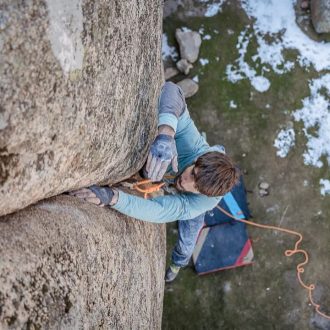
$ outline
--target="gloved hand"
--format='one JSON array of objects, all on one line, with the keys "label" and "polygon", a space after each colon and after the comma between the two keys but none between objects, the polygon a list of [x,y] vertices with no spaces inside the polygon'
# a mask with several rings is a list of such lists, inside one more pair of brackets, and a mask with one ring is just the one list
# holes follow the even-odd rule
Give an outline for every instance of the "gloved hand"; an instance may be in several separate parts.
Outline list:
[{"label": "gloved hand", "polygon": [[69,194],[99,206],[103,206],[108,205],[110,204],[114,195],[112,188],[108,187],[102,187],[95,185],[93,185],[93,186],[75,191],[70,192]]},{"label": "gloved hand", "polygon": [[175,141],[173,137],[169,135],[163,134],[159,134],[156,138],[151,147],[148,157],[147,161],[146,170],[148,173],[148,177],[153,181],[160,181],[163,177],[170,163],[172,163],[172,167],[174,172],[178,172],[177,151]]}]

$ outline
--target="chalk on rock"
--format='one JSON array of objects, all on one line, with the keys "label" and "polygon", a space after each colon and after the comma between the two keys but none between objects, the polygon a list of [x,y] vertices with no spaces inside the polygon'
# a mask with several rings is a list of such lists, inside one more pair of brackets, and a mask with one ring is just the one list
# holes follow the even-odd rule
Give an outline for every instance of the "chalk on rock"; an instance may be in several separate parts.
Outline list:
[{"label": "chalk on rock", "polygon": [[184,93],[185,98],[188,98],[196,94],[199,88],[198,84],[196,83],[191,79],[189,79],[187,78],[177,83],[182,89]]},{"label": "chalk on rock", "polygon": [[193,67],[194,66],[185,59],[182,59],[180,60],[176,63],[177,69],[186,75],[188,75],[190,71]]},{"label": "chalk on rock", "polygon": [[174,67],[169,67],[167,68],[166,68],[164,72],[165,80],[168,80],[172,78],[178,74],[180,72]]},{"label": "chalk on rock", "polygon": [[181,58],[184,59],[188,60],[190,63],[194,63],[198,58],[199,51],[201,44],[201,37],[199,33],[194,31],[183,31],[180,29],[176,29],[176,31],[175,35],[178,42],[179,43],[180,53]]}]

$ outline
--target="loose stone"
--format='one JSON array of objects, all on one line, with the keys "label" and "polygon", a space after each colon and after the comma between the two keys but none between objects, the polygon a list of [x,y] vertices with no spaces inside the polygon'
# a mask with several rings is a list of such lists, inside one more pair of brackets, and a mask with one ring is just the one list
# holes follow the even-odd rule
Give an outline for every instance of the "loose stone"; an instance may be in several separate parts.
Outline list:
[{"label": "loose stone", "polygon": [[261,182],[259,185],[259,188],[263,190],[265,190],[269,189],[270,186],[269,183],[265,182]]},{"label": "loose stone", "polygon": [[269,193],[267,190],[261,189],[260,188],[259,193],[260,197],[264,197],[270,194]]},{"label": "loose stone", "polygon": [[305,10],[309,8],[309,2],[307,1],[302,1],[301,3],[301,7],[304,11]]},{"label": "loose stone", "polygon": [[165,80],[168,80],[172,78],[178,74],[180,72],[174,67],[168,67],[170,68],[166,68],[164,72]]},{"label": "loose stone", "polygon": [[176,64],[177,67],[179,71],[180,71],[186,75],[188,75],[190,71],[193,67],[194,66],[185,59],[180,59],[182,60],[179,60]]},{"label": "loose stone", "polygon": [[191,79],[188,79],[188,78],[178,82],[178,84],[182,89],[184,93],[185,98],[188,98],[196,94],[199,88],[198,84],[196,83]]},{"label": "loose stone", "polygon": [[194,31],[183,31],[180,29],[176,29],[176,31],[175,35],[180,47],[180,55],[182,59],[187,59],[190,63],[194,63],[198,58],[199,51],[201,44],[201,37],[199,33]]},{"label": "loose stone", "polygon": [[316,32],[319,33],[330,33],[330,1],[328,0],[313,0],[311,3],[311,10],[312,22]]}]

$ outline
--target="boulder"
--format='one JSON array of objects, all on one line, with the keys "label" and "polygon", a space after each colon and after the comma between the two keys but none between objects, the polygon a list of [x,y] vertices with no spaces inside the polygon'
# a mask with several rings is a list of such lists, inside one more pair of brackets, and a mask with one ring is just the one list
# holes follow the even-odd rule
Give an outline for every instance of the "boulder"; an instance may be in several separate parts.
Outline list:
[{"label": "boulder", "polygon": [[201,37],[199,33],[194,31],[183,31],[180,29],[176,29],[176,33],[175,34],[180,50],[180,58],[185,59],[191,63],[194,63],[198,58],[199,51],[201,44]]},{"label": "boulder", "polygon": [[311,0],[311,8],[312,22],[315,29],[317,33],[330,33],[330,1],[328,0]]},{"label": "boulder", "polygon": [[0,218],[0,329],[161,329],[166,246],[165,235],[165,225],[152,224],[130,219],[108,208],[101,208],[67,195],[62,195],[42,201],[21,211]]},{"label": "boulder", "polygon": [[0,127],[0,215],[7,214],[49,196],[96,183],[113,183],[128,177],[142,167],[147,155],[147,151],[156,131],[156,105],[163,78],[161,62],[162,0],[123,1],[57,0],[7,1],[0,6],[0,82],[1,90]]},{"label": "boulder", "polygon": [[179,71],[180,71],[186,75],[188,75],[190,71],[193,67],[194,66],[185,59],[180,59],[182,60],[179,60],[176,64],[177,67]]},{"label": "boulder", "polygon": [[185,98],[188,98],[196,94],[199,88],[198,84],[196,83],[191,79],[189,79],[187,78],[177,83],[182,89],[184,93]]}]

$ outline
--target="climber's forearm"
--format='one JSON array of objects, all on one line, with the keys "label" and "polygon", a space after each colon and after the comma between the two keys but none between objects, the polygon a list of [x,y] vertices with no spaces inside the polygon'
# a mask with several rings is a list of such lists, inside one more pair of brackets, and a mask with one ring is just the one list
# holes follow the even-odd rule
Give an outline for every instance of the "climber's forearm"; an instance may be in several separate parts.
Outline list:
[{"label": "climber's forearm", "polygon": [[181,88],[177,85],[171,82],[166,82],[163,87],[160,95],[158,111],[159,112],[158,125],[159,127],[163,125],[170,126],[175,132],[178,124],[179,117],[185,112],[186,108],[186,104],[183,92]]},{"label": "climber's forearm", "polygon": [[119,191],[118,198],[116,204],[111,207],[124,214],[139,220],[156,223],[162,223],[171,222],[183,217],[183,213],[184,207],[182,206],[182,202],[180,198],[176,198],[173,196],[164,196],[152,199],[146,199]]},{"label": "climber's forearm", "polygon": [[117,203],[112,207],[122,213],[131,217],[141,220],[156,223],[162,223],[171,222],[179,219],[182,220],[187,220],[192,219],[207,211],[212,210],[220,201],[221,197],[210,197],[200,194],[181,194],[161,196],[150,199],[146,199],[119,191]]}]

